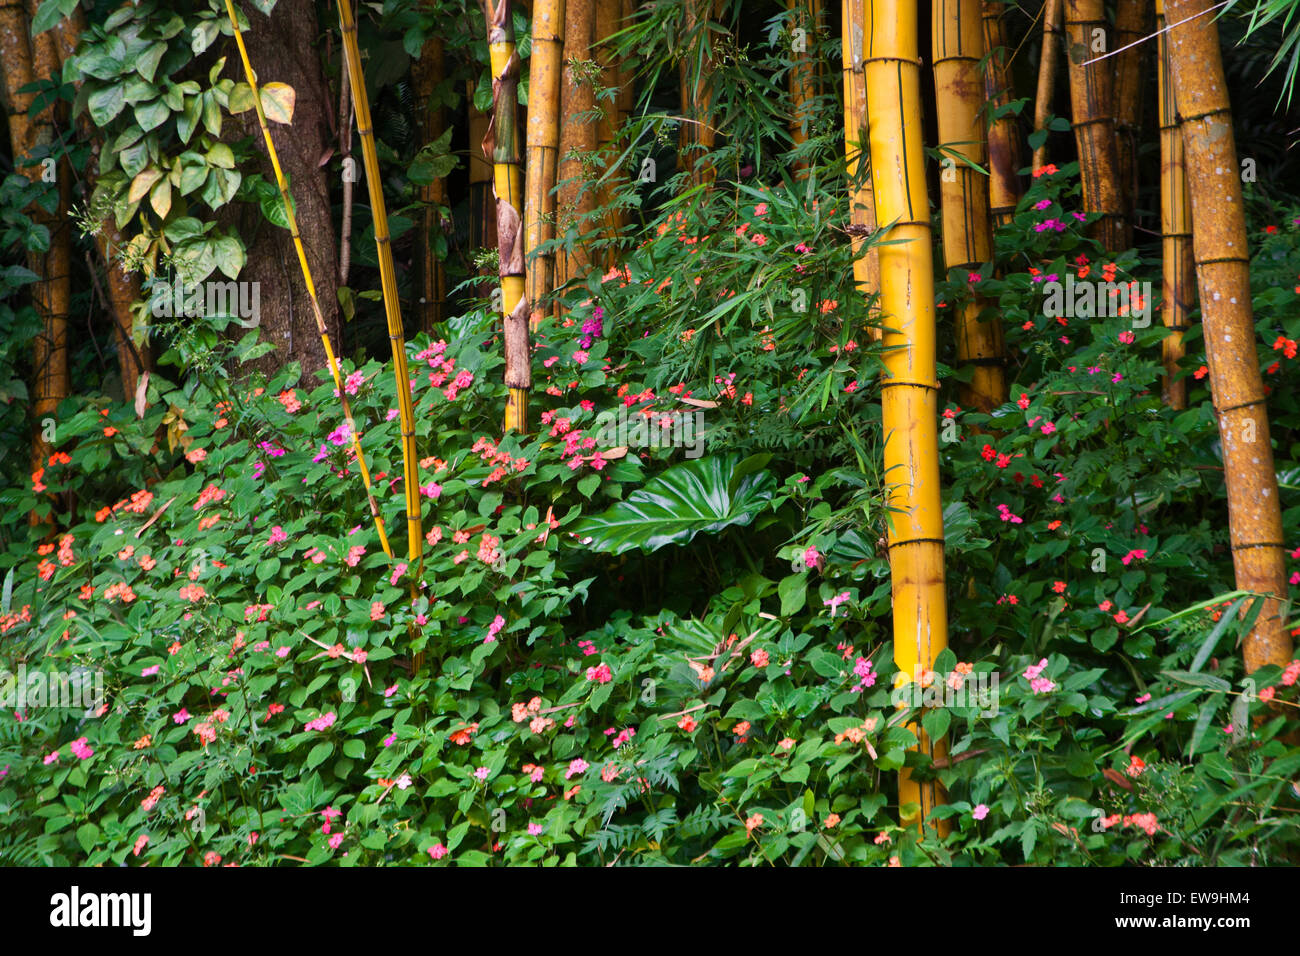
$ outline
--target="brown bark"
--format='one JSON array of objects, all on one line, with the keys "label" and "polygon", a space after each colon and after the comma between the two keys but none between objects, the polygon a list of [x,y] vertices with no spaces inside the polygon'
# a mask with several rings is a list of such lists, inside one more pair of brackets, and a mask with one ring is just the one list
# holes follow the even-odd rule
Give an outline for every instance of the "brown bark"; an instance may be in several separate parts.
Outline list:
[{"label": "brown bark", "polygon": [[1113,72],[1109,60],[1091,62],[1111,49],[1103,0],[1065,0],[1065,18],[1069,65],[1068,69],[1074,129],[1079,157],[1084,210],[1102,215],[1092,226],[1091,233],[1109,251],[1118,252],[1131,246],[1131,230],[1125,211],[1124,190],[1119,177],[1113,101]]},{"label": "brown bark", "polygon": [[[299,227],[326,328],[334,341],[339,335],[337,252],[326,171],[319,163],[334,139],[331,129],[332,100],[314,44],[319,25],[312,0],[279,0],[269,18],[250,6],[243,9],[251,25],[243,35],[259,83],[283,82],[295,89],[296,101],[291,125],[271,124],[279,160],[289,179]],[[259,283],[261,337],[276,349],[240,367],[240,375],[254,370],[269,375],[290,361],[299,361],[309,381],[328,364],[304,280],[295,265],[296,255],[290,232],[266,222],[257,208],[241,203],[241,208],[222,209],[217,221],[241,234],[247,245],[247,263],[239,279]],[[224,138],[252,137],[261,159],[258,167],[268,182],[276,182],[269,158],[262,151],[262,137],[255,114],[250,111],[225,120]],[[238,76],[239,62],[232,54],[227,69]]]},{"label": "brown bark", "polygon": [[[1015,117],[1007,113],[992,123],[987,132],[989,172],[987,193],[994,227],[1005,225],[1012,221],[1022,190],[1018,173],[1023,163],[1020,147],[1020,138]],[[999,0],[983,0],[982,11],[984,49],[988,54],[983,70],[984,93],[991,112],[1012,102],[1014,94],[1011,75],[1006,62],[1007,53],[1003,20],[1006,5]]]},{"label": "brown bark", "polygon": [[[68,361],[67,326],[71,292],[71,242],[72,224],[68,216],[70,202],[71,170],[66,159],[59,159],[54,168],[58,198],[57,209],[51,214],[38,205],[31,212],[34,221],[49,228],[50,246],[45,253],[28,253],[28,267],[41,278],[32,286],[34,303],[42,321],[42,330],[33,344],[35,381],[32,396],[35,424],[32,447],[33,469],[45,466],[53,448],[44,438],[42,423],[46,418],[56,418],[57,408],[70,392]],[[61,74],[58,53],[52,34],[47,31],[29,39],[30,64],[27,68],[32,79],[43,80]],[[27,128],[22,154],[29,154],[35,148],[57,148],[60,140],[56,104],[50,104],[33,118]],[[19,171],[34,182],[42,180],[46,165],[19,166]],[[26,11],[29,22],[36,11],[36,0],[27,0]],[[15,140],[15,161],[20,164],[18,144]]]},{"label": "brown bark", "polygon": [[1171,73],[1183,131],[1186,168],[1191,197],[1196,265],[1212,394],[1222,442],[1230,538],[1237,588],[1270,595],[1243,646],[1246,673],[1270,664],[1285,666],[1292,658],[1292,642],[1279,612],[1287,594],[1282,521],[1264,389],[1257,356],[1250,283],[1248,243],[1237,154],[1217,26],[1205,0],[1167,0],[1166,16],[1175,25],[1168,33]]}]

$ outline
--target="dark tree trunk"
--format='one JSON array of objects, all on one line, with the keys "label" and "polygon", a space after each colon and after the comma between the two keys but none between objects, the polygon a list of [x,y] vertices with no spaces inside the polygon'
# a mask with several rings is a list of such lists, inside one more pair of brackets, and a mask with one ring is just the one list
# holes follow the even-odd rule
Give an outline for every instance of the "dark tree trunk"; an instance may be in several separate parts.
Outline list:
[{"label": "dark tree trunk", "polygon": [[[319,32],[314,0],[279,0],[269,18],[250,5],[243,7],[251,28],[243,34],[258,83],[283,82],[295,89],[296,101],[291,125],[270,124],[280,162],[286,174],[317,298],[337,355],[340,351],[337,288],[337,248],[329,195],[328,172],[320,163],[334,139],[330,126],[331,96],[313,40]],[[261,339],[276,346],[273,351],[235,370],[238,375],[258,370],[268,375],[292,361],[300,361],[305,377],[326,368],[327,361],[290,232],[267,222],[255,206],[244,203],[237,213],[222,216],[223,225],[237,227],[247,246],[248,260],[240,281],[259,281]],[[261,162],[244,170],[246,175],[259,171],[273,185],[275,178],[254,111],[236,116],[227,135],[232,139],[251,135]],[[241,71],[232,44],[231,59],[235,75]]]}]

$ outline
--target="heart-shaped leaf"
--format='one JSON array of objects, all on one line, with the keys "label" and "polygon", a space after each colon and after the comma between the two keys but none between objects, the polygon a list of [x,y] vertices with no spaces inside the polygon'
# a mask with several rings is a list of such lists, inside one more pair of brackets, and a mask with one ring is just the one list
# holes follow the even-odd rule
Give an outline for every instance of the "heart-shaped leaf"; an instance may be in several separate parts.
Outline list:
[{"label": "heart-shaped leaf", "polygon": [[674,466],[601,514],[581,519],[573,529],[579,538],[594,550],[619,554],[637,547],[649,552],[670,544],[685,544],[701,533],[716,533],[728,527],[747,525],[768,506],[776,487],[775,478],[768,471],[750,471],[729,488],[738,473],[743,471],[740,456],[734,455],[710,456]]}]

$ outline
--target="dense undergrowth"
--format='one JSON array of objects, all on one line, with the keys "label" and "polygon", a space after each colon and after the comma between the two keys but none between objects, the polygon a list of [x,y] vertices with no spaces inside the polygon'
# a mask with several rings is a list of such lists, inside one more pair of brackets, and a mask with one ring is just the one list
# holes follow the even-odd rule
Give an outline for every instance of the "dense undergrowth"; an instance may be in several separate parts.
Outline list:
[{"label": "dense undergrowth", "polygon": [[[1251,597],[1233,592],[1216,430],[1194,331],[1189,337],[1190,411],[1174,413],[1160,403],[1159,314],[1056,318],[1044,315],[1042,285],[1065,277],[1151,280],[1159,274],[1134,251],[1109,260],[1082,236],[1074,166],[1040,174],[998,242],[998,262],[939,284],[941,329],[962,297],[979,290],[1008,332],[1013,400],[986,416],[956,404],[961,371],[946,366],[942,439],[951,641],[918,699],[894,700],[878,400],[879,347],[865,334],[870,303],[852,288],[851,256],[836,184],[724,184],[665,208],[610,273],[568,293],[568,319],[544,329],[535,354],[534,435],[500,438],[502,349],[490,314],[477,310],[450,322],[443,338],[410,342],[425,539],[421,563],[407,561],[392,363],[343,369],[395,559],[382,552],[332,381],[308,381],[292,366],[263,381],[227,377],[261,345],[201,324],[157,330],[171,344],[144,411],[103,398],[69,398],[55,422],[55,454],[6,504],[1,664],[14,674],[98,674],[104,692],[85,708],[29,699],[0,712],[0,858],[9,863],[672,864],[1251,864],[1296,860],[1300,751],[1282,739],[1296,731],[1297,665],[1243,675],[1237,643],[1250,622]],[[1294,502],[1300,219],[1258,207],[1253,276],[1289,545],[1300,545],[1300,514]],[[895,771],[905,763],[947,785],[947,837],[900,828]],[[909,749],[911,719],[953,742],[947,766],[926,768]],[[645,429],[680,438],[686,415],[703,426],[697,447],[648,446]]]}]

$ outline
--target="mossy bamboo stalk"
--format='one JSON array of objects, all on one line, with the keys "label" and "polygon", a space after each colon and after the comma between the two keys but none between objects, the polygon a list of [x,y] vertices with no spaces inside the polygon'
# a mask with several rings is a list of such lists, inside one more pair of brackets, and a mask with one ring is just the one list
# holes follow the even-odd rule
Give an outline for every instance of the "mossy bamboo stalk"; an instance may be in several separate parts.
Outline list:
[{"label": "mossy bamboo stalk", "polygon": [[1104,0],[1064,0],[1068,56],[1068,70],[1074,131],[1078,150],[1084,210],[1101,215],[1091,228],[1091,233],[1108,251],[1119,252],[1131,245],[1131,230],[1126,216],[1125,192],[1119,173],[1113,102],[1113,71],[1110,61],[1097,59],[1110,49],[1108,24],[1105,18]]},{"label": "mossy bamboo stalk", "polygon": [[1178,376],[1179,365],[1185,354],[1183,335],[1190,327],[1190,314],[1195,304],[1196,273],[1193,254],[1191,208],[1188,194],[1182,133],[1177,114],[1169,64],[1168,35],[1164,32],[1165,18],[1162,0],[1156,0],[1156,27],[1158,32],[1158,105],[1160,130],[1161,172],[1160,181],[1162,240],[1162,322],[1172,333],[1162,341],[1162,358],[1165,369],[1162,392],[1165,403],[1176,410],[1187,409],[1187,380]]},{"label": "mossy bamboo stalk", "polygon": [[361,142],[377,248],[383,298],[392,353],[401,428],[404,484],[408,537],[408,560],[415,571],[412,580],[413,593],[422,562],[423,538],[414,415],[404,333],[384,197],[368,97],[361,62],[356,25],[351,6],[352,0],[338,0],[341,33],[359,137]]},{"label": "mossy bamboo stalk", "polygon": [[[1035,101],[1034,132],[1039,133],[1045,132],[1054,97],[1059,52],[1064,41],[1062,30],[1064,0],[1044,0],[1042,44]],[[1045,166],[1048,161],[1046,139],[1034,150],[1032,164],[1035,169]]]},{"label": "mossy bamboo stalk", "polygon": [[[981,67],[984,51],[980,0],[934,0],[932,37],[939,145],[945,152],[945,168],[940,180],[943,249],[946,269],[961,269],[963,281],[967,273],[976,272],[993,258],[989,195],[990,181],[978,170],[986,164],[985,123],[981,115],[985,87]],[[1006,400],[1007,390],[1002,328],[996,317],[980,321],[981,298],[973,294],[961,307],[956,320],[957,364],[974,366],[971,381],[961,387],[961,403],[987,413]]]},{"label": "mossy bamboo stalk", "polygon": [[527,258],[526,296],[529,303],[531,329],[536,329],[544,317],[543,304],[554,288],[556,256],[554,250],[537,251],[538,247],[555,239],[555,191],[557,177],[560,119],[559,106],[563,61],[563,32],[565,0],[535,0],[533,15],[533,36],[529,67],[529,106],[527,118],[525,224],[525,250]]},{"label": "mossy bamboo stalk", "polygon": [[1229,533],[1237,588],[1269,596],[1244,643],[1244,664],[1248,674],[1265,665],[1287,666],[1294,650],[1281,613],[1281,603],[1288,598],[1282,520],[1265,394],[1257,354],[1249,268],[1249,248],[1237,154],[1218,31],[1207,0],[1166,0],[1170,72],[1182,129],[1187,180],[1191,199],[1194,249],[1211,392],[1220,432],[1227,497]]},{"label": "mossy bamboo stalk", "polygon": [[[930,219],[921,134],[920,66],[916,0],[870,0],[866,14],[864,76],[867,94],[872,177],[878,220],[889,224],[880,247],[881,304],[886,330],[881,406],[885,444],[884,461],[890,511],[887,535],[892,584],[894,654],[903,684],[929,669],[947,644],[943,522],[939,488],[934,293]],[[945,797],[937,781],[919,782],[904,768],[899,775],[899,803],[904,822],[918,827]],[[932,759],[946,755],[946,741],[931,738],[917,725],[918,749]]]},{"label": "mossy bamboo stalk", "polygon": [[361,444],[361,434],[357,428],[320,306],[286,182],[261,101],[261,96],[255,74],[252,68],[232,0],[224,0],[247,81],[252,91],[254,107],[284,206],[287,220],[303,276],[304,282],[330,370],[352,438],[353,448],[366,492],[367,501],[382,549],[391,558],[393,554],[379,507],[374,497],[371,477]]},{"label": "mossy bamboo stalk", "polygon": [[[873,244],[863,252],[864,241],[877,229],[874,194],[869,175],[869,145],[866,141],[866,97],[863,73],[864,0],[841,0],[843,93],[846,160],[846,176],[849,190],[850,220],[853,228],[850,240],[854,255],[854,270],[855,284],[860,294],[873,295],[880,291],[880,275],[879,253]],[[867,327],[867,335],[873,339],[880,339],[880,329],[873,325]]]},{"label": "mossy bamboo stalk", "polygon": [[519,137],[517,88],[521,64],[516,52],[510,0],[499,0],[493,10],[489,0],[488,40],[492,74],[493,98],[493,121],[483,148],[494,160],[494,182],[505,349],[505,382],[509,390],[504,422],[504,431],[526,432],[528,395],[531,384],[529,334],[529,304],[525,292],[522,161]]}]

